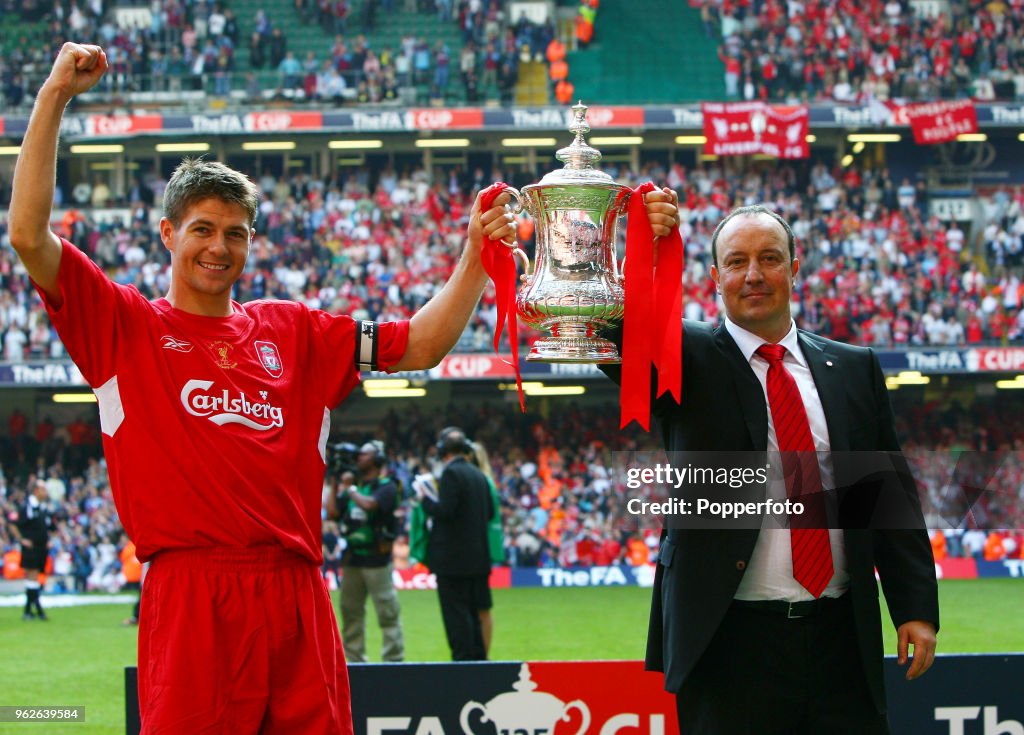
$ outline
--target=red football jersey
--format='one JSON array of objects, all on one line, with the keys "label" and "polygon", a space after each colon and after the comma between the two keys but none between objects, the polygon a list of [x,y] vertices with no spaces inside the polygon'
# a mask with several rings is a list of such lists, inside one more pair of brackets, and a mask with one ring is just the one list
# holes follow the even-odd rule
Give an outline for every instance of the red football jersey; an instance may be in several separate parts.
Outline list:
[{"label": "red football jersey", "polygon": [[149,302],[134,288],[115,284],[76,247],[64,240],[59,275],[63,304],[57,310],[40,291],[50,316],[69,353],[98,398],[104,446],[114,498],[123,525],[143,562],[163,549],[212,546],[239,547],[278,544],[319,563],[321,559],[321,496],[331,412],[359,382],[359,369],[387,369],[399,360],[407,347],[408,321],[388,323],[359,322],[285,301],[232,302],[233,315],[225,318],[202,317],[175,309],[164,298]]}]

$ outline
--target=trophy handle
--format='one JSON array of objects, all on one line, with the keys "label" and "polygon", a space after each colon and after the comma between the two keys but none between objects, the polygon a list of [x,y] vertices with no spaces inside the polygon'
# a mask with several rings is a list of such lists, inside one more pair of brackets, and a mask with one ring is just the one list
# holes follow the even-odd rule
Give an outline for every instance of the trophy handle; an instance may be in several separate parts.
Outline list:
[{"label": "trophy handle", "polygon": [[[615,257],[612,257],[613,276],[620,282],[624,282],[624,269],[626,260],[626,256],[625,254],[620,264],[618,263]],[[660,236],[655,236],[653,242],[656,246],[660,240]]]},{"label": "trophy handle", "polygon": [[533,275],[530,268],[530,262],[527,254],[519,246],[512,249],[513,256],[516,256],[520,258],[523,264],[524,273],[523,276],[527,278]]},{"label": "trophy handle", "polygon": [[[503,190],[509,194],[515,202],[506,205],[513,214],[519,214],[525,211],[524,201],[520,191],[514,187],[508,186]],[[513,255],[521,259],[524,272],[524,277],[532,276],[529,258],[525,252],[520,247],[514,247],[512,250]]]},{"label": "trophy handle", "polygon": [[513,214],[519,214],[525,210],[524,202],[521,194],[519,190],[511,186],[507,186],[504,191],[509,193],[512,198],[516,203],[507,205],[506,206],[510,207]]},{"label": "trophy handle", "polygon": [[464,705],[460,713],[459,719],[462,730],[465,735],[474,735],[469,723],[469,716],[472,711],[479,709],[483,714],[482,722],[487,722],[488,720],[485,707],[481,704],[475,701],[470,701]]},{"label": "trophy handle", "polygon": [[589,709],[583,701],[579,700],[573,700],[566,705],[563,711],[562,720],[567,722],[569,719],[568,713],[574,708],[578,709],[582,716],[582,721],[576,735],[584,735],[589,726],[591,718]]}]

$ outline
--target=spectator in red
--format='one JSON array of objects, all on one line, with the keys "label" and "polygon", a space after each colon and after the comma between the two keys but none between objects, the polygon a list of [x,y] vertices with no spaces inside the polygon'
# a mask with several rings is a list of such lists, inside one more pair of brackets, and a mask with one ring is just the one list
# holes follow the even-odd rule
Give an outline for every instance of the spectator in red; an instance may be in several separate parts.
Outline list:
[{"label": "spectator in red", "polygon": [[566,78],[559,81],[555,87],[555,92],[556,100],[562,105],[568,105],[573,103],[575,91],[574,86],[570,80]]},{"label": "spectator in red", "polygon": [[9,419],[9,431],[11,439],[17,443],[26,432],[28,425],[28,421],[25,415],[19,409],[15,409],[12,413]]},{"label": "spectator in red", "polygon": [[558,61],[564,61],[566,57],[566,49],[563,43],[556,37],[551,40],[546,50],[546,57],[549,63],[552,64]]},{"label": "spectator in red", "polygon": [[967,344],[976,344],[981,342],[984,338],[983,329],[981,320],[976,313],[972,313],[967,322],[966,337]]}]

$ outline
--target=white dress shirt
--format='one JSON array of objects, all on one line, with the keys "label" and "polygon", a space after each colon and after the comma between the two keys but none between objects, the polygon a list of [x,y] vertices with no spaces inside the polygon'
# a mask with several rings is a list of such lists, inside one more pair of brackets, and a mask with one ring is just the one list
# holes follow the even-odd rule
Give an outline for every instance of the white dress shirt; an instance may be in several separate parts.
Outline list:
[{"label": "white dress shirt", "polygon": [[[791,542],[789,528],[777,529],[773,520],[766,519],[773,527],[762,529],[735,596],[738,600],[776,600],[801,601],[814,598],[793,576]],[[822,486],[826,489],[834,488],[834,471],[829,455],[830,445],[827,425],[822,404],[806,359],[801,350],[795,325],[792,321],[790,330],[779,343],[787,349],[783,363],[796,382],[806,411],[813,440],[818,454]],[[725,327],[752,368],[762,387],[768,416],[768,452],[778,458],[779,447],[767,395],[767,376],[769,363],[755,352],[766,341],[725,318]],[[829,529],[829,536],[834,568],[834,574],[822,596],[838,597],[847,590],[849,583],[841,529]],[[771,475],[769,497],[780,499],[786,498],[785,482],[780,471]]]}]

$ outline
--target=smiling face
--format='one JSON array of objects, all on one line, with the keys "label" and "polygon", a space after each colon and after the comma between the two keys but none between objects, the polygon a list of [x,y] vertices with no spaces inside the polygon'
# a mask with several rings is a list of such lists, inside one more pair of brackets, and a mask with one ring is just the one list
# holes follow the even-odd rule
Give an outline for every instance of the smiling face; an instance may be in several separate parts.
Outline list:
[{"label": "smiling face", "polygon": [[231,288],[243,272],[254,230],[250,227],[248,213],[243,206],[212,197],[198,201],[186,210],[177,227],[167,217],[160,221],[161,240],[172,255],[172,279],[167,299],[174,307],[190,313],[206,316],[227,316],[231,314],[230,298]]},{"label": "smiling face", "polygon": [[782,226],[767,214],[739,215],[727,222],[719,234],[716,247],[718,264],[711,267],[711,275],[722,297],[727,315],[731,321],[771,343],[779,341],[789,330],[791,321],[790,302],[794,278],[799,269],[799,260],[790,258],[787,235]]}]

